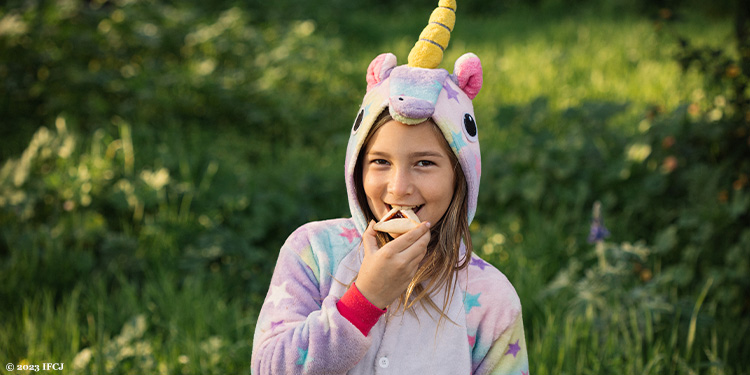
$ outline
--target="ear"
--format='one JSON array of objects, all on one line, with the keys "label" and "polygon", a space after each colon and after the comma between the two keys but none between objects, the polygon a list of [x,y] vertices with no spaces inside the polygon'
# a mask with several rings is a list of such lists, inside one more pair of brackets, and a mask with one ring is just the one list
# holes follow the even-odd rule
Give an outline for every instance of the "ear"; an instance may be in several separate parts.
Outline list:
[{"label": "ear", "polygon": [[395,55],[391,53],[383,53],[376,57],[369,65],[366,76],[367,86],[367,91],[369,92],[371,88],[388,78],[392,70],[397,64],[397,60]]},{"label": "ear", "polygon": [[467,95],[472,100],[477,96],[483,84],[482,69],[480,60],[474,53],[468,53],[463,55],[456,61],[453,74],[454,80],[457,84]]}]

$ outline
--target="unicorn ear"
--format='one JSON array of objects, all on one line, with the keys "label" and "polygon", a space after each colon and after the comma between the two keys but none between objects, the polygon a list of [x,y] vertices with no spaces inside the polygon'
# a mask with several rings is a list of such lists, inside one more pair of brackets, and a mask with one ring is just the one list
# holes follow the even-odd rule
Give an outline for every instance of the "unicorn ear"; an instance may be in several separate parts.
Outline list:
[{"label": "unicorn ear", "polygon": [[397,64],[397,60],[395,55],[391,53],[383,53],[376,57],[369,65],[366,76],[367,86],[367,92],[372,88],[389,77],[391,71]]},{"label": "unicorn ear", "polygon": [[456,62],[454,66],[453,78],[456,83],[467,95],[472,100],[476,97],[481,88],[483,83],[482,70],[480,59],[474,53],[468,53],[461,56]]}]

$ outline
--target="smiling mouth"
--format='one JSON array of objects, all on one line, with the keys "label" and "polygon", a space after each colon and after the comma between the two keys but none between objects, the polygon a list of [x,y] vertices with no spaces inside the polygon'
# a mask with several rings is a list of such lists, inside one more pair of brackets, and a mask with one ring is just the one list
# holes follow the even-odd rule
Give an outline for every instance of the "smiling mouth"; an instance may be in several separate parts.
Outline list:
[{"label": "smiling mouth", "polygon": [[395,237],[408,231],[418,226],[421,221],[414,211],[419,209],[424,205],[412,206],[405,206],[387,205],[392,208],[383,217],[379,222],[375,224],[374,229],[378,231],[388,233]]},{"label": "smiling mouth", "polygon": [[386,207],[388,208],[389,212],[385,215],[383,219],[384,219],[390,215],[390,218],[405,218],[405,217],[402,211],[409,210],[416,214],[425,204],[419,205],[408,206],[404,205],[403,206],[387,204],[386,202]]}]

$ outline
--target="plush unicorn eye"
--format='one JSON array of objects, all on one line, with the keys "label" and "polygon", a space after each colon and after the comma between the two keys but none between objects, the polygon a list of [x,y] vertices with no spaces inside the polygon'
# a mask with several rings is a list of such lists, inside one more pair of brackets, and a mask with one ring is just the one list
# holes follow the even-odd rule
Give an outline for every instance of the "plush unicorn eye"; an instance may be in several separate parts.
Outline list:
[{"label": "plush unicorn eye", "polygon": [[464,129],[467,136],[470,141],[475,142],[477,139],[477,126],[475,121],[472,115],[468,113],[464,115]]},{"label": "plush unicorn eye", "polygon": [[352,133],[356,133],[360,126],[363,120],[364,113],[364,109],[361,109],[353,125]]}]

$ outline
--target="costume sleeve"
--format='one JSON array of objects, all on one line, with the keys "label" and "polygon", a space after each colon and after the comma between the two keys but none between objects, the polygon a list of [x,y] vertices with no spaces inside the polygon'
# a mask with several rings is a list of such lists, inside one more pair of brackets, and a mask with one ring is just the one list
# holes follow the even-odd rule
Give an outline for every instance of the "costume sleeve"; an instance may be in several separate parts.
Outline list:
[{"label": "costume sleeve", "polygon": [[371,339],[363,335],[358,328],[341,315],[337,307],[338,298],[321,292],[318,276],[326,273],[310,268],[321,262],[314,251],[304,230],[297,230],[287,241],[280,252],[268,293],[258,317],[253,343],[252,360],[252,375],[282,374],[344,374],[364,356],[370,345]]},{"label": "costume sleeve", "polygon": [[361,293],[354,282],[352,285],[337,303],[337,307],[340,313],[360,330],[363,335],[367,336],[369,332],[379,319],[388,309],[380,309],[374,305],[361,294]]},{"label": "costume sleeve", "polygon": [[521,313],[519,312],[513,323],[493,341],[491,345],[482,358],[480,363],[474,374],[498,374],[529,375],[528,356]]},{"label": "costume sleeve", "polygon": [[505,276],[495,268],[474,255],[468,272],[469,276],[464,298],[464,303],[467,314],[467,332],[472,350],[472,373],[479,375],[529,375],[527,348],[525,338],[520,300],[514,288]]}]

